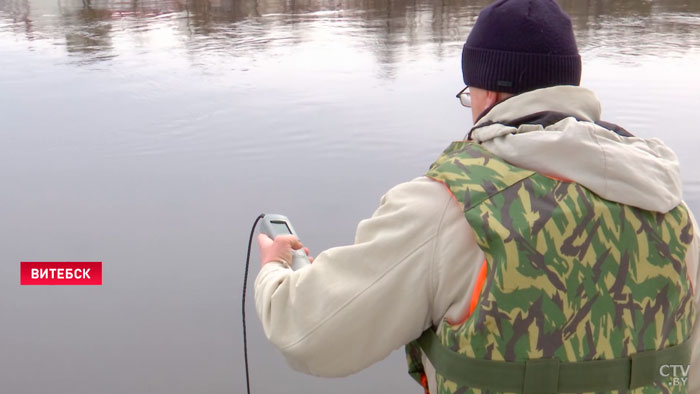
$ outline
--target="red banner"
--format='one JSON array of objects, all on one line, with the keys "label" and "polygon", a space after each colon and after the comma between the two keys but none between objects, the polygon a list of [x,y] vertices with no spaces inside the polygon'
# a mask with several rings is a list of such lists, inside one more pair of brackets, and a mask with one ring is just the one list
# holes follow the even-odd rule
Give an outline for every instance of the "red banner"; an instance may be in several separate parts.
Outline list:
[{"label": "red banner", "polygon": [[102,285],[102,262],[21,262],[21,285]]}]

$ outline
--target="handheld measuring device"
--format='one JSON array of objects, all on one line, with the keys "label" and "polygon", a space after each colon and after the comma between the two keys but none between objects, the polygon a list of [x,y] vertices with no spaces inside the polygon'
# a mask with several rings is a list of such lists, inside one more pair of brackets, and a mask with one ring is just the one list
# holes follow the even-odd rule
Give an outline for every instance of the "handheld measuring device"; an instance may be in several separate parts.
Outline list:
[{"label": "handheld measuring device", "polygon": [[[293,235],[299,238],[287,217],[277,214],[260,214],[256,219],[251,230],[248,245],[245,267],[241,307],[243,328],[243,336],[246,383],[247,393],[250,394],[250,381],[248,363],[248,354],[245,305],[246,305],[246,293],[251,247],[256,226],[260,222],[259,232],[264,234],[273,239],[279,235]],[[306,254],[302,248],[298,250],[293,250],[291,268],[297,270],[311,264]]]},{"label": "handheld measuring device", "polygon": [[[282,235],[295,235],[298,239],[298,236],[287,217],[277,214],[265,214],[260,223],[260,232],[268,236],[273,239],[277,236]],[[293,250],[291,268],[296,271],[310,264],[308,257],[302,248],[297,250]]]}]

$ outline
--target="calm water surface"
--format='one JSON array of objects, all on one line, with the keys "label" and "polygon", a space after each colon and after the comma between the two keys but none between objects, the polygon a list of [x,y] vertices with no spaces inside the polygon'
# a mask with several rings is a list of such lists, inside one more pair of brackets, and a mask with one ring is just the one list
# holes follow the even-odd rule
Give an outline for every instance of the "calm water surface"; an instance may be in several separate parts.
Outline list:
[{"label": "calm water surface", "polygon": [[[281,212],[291,217],[304,242],[315,252],[352,241],[356,223],[372,213],[387,188],[422,174],[450,140],[462,138],[471,125],[470,111],[460,106],[453,95],[461,88],[460,50],[478,12],[488,1],[418,1],[47,0],[0,0],[0,317],[0,378],[3,393],[243,393],[240,297],[246,243],[252,222],[259,212]],[[700,92],[700,2],[692,0],[641,1],[569,0],[560,3],[571,13],[584,62],[583,84],[599,93],[606,120],[618,123],[639,136],[663,138],[678,153],[682,166],[686,201],[696,213],[700,212],[700,137],[696,131]],[[254,393],[420,393],[419,388],[406,376],[402,350],[364,372],[344,379],[317,379],[292,372],[265,339],[251,303],[248,309],[252,385]],[[105,261],[103,287],[19,287],[19,261]]]}]

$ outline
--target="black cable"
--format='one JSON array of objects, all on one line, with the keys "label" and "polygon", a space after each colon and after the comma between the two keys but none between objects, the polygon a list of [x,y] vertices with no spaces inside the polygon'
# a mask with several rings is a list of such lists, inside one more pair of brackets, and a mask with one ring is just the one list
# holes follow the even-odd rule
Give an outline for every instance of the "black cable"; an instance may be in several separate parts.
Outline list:
[{"label": "black cable", "polygon": [[250,394],[249,367],[248,366],[247,338],[246,327],[246,320],[245,305],[249,264],[250,255],[251,251],[252,241],[255,229],[259,220],[263,218],[266,214],[260,214],[255,221],[251,230],[248,246],[247,253],[244,276],[242,300],[242,311],[243,333],[244,348],[245,370],[246,378],[247,394]]}]

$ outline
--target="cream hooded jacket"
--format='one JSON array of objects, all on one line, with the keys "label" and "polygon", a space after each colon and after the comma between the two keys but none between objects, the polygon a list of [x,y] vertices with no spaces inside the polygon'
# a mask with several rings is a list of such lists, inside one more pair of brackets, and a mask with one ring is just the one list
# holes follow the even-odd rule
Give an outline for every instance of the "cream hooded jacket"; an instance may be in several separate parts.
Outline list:
[{"label": "cream hooded jacket", "polygon": [[[419,337],[425,329],[442,324],[445,318],[456,322],[465,316],[476,277],[484,257],[462,212],[443,185],[423,176],[394,187],[381,198],[380,205],[372,217],[359,223],[354,244],[330,249],[319,254],[311,266],[295,272],[280,263],[268,263],[260,270],[255,283],[256,308],[267,337],[282,353],[294,369],[310,374],[329,377],[349,375],[385,358],[394,350]],[[659,140],[620,136],[595,124],[600,118],[600,104],[592,92],[583,88],[559,86],[525,93],[499,103],[480,119],[473,130],[472,138],[498,156],[517,166],[575,181],[606,199],[653,211],[667,212],[681,202],[681,185],[678,161],[674,153]],[[513,120],[544,111],[551,111],[572,115],[544,128],[536,125],[504,126]],[[700,311],[695,326],[689,393],[700,394]],[[694,220],[694,236],[686,261],[693,286],[697,289],[699,279],[700,231]],[[432,393],[436,392],[434,378],[428,359],[424,358]],[[695,292],[695,301],[700,307],[700,291]]]}]

